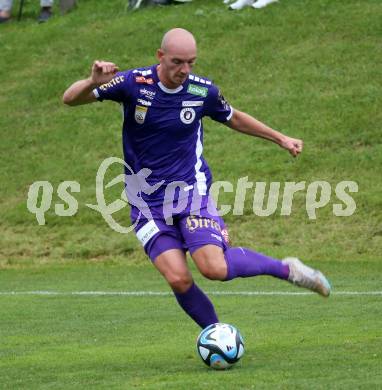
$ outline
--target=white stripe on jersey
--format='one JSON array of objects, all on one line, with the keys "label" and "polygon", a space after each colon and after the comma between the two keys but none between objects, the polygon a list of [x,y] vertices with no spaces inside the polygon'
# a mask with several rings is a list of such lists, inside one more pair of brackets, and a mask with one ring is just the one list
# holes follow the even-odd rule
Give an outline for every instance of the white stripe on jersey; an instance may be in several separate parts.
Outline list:
[{"label": "white stripe on jersey", "polygon": [[227,122],[228,121],[232,118],[234,110],[232,106],[230,106],[231,111],[227,118]]},{"label": "white stripe on jersey", "polygon": [[143,76],[147,76],[152,74],[152,70],[150,69],[146,70],[142,70],[135,69],[132,73],[134,74],[139,73]]},{"label": "white stripe on jersey", "polygon": [[152,74],[152,70],[150,69],[148,70],[146,70],[141,72],[142,76],[147,76]]},{"label": "white stripe on jersey", "polygon": [[201,122],[199,119],[199,125],[197,133],[196,152],[196,160],[195,169],[196,175],[195,173],[196,182],[199,194],[200,195],[206,195],[207,191],[207,186],[206,184],[207,180],[204,172],[201,172],[200,169],[202,166],[201,156],[203,151],[203,146],[201,140]]},{"label": "white stripe on jersey", "polygon": [[189,79],[194,81],[197,82],[202,83],[200,84],[212,85],[212,82],[199,77],[191,74],[189,75]]}]

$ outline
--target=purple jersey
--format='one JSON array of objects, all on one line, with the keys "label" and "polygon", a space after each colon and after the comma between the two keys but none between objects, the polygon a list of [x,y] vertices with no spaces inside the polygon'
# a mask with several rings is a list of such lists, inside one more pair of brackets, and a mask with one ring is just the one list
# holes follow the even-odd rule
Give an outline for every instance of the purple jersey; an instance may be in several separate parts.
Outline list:
[{"label": "purple jersey", "polygon": [[[108,83],[96,88],[93,92],[98,100],[112,100],[123,104],[124,121],[123,126],[123,148],[125,161],[136,174],[144,168],[151,170],[151,174],[145,179],[150,187],[157,185],[156,191],[150,192],[144,190],[141,194],[142,198],[149,206],[163,203],[166,186],[170,183],[181,181],[186,183],[190,188],[195,187],[200,194],[206,194],[211,183],[212,179],[210,170],[202,155],[203,147],[203,132],[202,117],[207,116],[219,122],[226,122],[231,118],[233,111],[232,107],[226,102],[215,85],[209,80],[190,74],[187,80],[176,89],[168,89],[160,81],[157,74],[157,64],[150,67],[120,72]],[[132,174],[126,170],[126,175]]]}]

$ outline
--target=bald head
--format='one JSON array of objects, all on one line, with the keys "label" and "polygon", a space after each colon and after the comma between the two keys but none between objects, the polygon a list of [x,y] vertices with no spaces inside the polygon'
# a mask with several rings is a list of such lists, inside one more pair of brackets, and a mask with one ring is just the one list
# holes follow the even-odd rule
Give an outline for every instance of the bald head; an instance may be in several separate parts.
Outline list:
[{"label": "bald head", "polygon": [[187,30],[180,28],[174,28],[167,32],[163,37],[161,47],[157,52],[157,56],[159,60],[159,65],[157,69],[159,78],[163,85],[173,89],[178,87],[184,83],[192,69],[197,57],[196,41],[192,34]]},{"label": "bald head", "polygon": [[161,46],[161,50],[166,53],[170,52],[187,53],[194,53],[196,56],[196,42],[194,36],[188,31],[184,29],[180,28],[174,28],[165,33],[162,40]]}]

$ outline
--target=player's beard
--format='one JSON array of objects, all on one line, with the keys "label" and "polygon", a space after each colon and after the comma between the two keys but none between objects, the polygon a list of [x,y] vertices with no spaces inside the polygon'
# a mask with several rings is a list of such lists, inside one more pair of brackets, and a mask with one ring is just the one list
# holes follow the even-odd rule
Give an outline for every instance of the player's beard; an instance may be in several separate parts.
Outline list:
[{"label": "player's beard", "polygon": [[176,79],[178,83],[183,84],[187,78],[188,75],[186,74],[178,74],[180,75],[176,75]]}]

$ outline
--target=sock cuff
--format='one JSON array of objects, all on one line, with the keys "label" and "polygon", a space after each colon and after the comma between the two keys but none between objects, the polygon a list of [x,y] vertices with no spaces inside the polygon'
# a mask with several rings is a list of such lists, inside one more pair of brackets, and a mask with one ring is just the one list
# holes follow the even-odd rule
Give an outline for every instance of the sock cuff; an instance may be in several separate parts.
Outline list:
[{"label": "sock cuff", "polygon": [[228,248],[224,253],[224,257],[227,267],[227,274],[225,279],[224,280],[224,281],[228,281],[233,279],[232,270],[232,263],[229,258],[229,257],[231,254],[232,253],[227,253],[233,248]]}]

